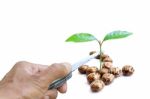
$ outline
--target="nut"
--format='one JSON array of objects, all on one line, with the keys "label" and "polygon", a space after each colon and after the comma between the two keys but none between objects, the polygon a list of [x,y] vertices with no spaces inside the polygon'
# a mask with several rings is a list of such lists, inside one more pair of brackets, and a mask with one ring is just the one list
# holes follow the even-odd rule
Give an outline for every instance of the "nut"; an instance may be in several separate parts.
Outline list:
[{"label": "nut", "polygon": [[109,73],[109,69],[105,68],[103,68],[99,70],[99,73],[102,75],[106,73]]},{"label": "nut", "polygon": [[[88,54],[90,55],[92,55],[97,52],[95,51],[92,51]],[[98,55],[94,58],[99,59],[100,59],[100,55]]]},{"label": "nut", "polygon": [[112,62],[104,62],[102,66],[104,68],[108,68],[109,70],[112,66]]},{"label": "nut", "polygon": [[114,79],[114,75],[109,73],[107,73],[103,75],[102,78],[102,79],[105,84],[105,85],[109,85]]},{"label": "nut", "polygon": [[90,55],[94,55],[92,54],[96,53],[96,51],[92,51],[88,54]]},{"label": "nut", "polygon": [[91,73],[94,73],[98,71],[98,68],[94,66],[90,67],[88,67],[86,71],[86,73],[87,75]]},{"label": "nut", "polygon": [[116,67],[112,67],[110,70],[110,74],[111,72],[115,77],[119,77],[120,76],[122,72],[120,68]]},{"label": "nut", "polygon": [[90,73],[87,77],[88,82],[91,83],[96,80],[100,79],[100,74],[98,73]]},{"label": "nut", "polygon": [[92,82],[90,86],[91,86],[91,90],[94,92],[97,92],[103,89],[105,85],[103,81],[101,80],[96,80]]},{"label": "nut", "polygon": [[100,55],[98,55],[94,58],[99,59],[100,59]]},{"label": "nut", "polygon": [[102,61],[106,58],[110,56],[106,54],[101,54],[100,59],[101,57],[101,61]]},{"label": "nut", "polygon": [[113,62],[113,60],[109,57],[104,58],[102,61],[105,62]]},{"label": "nut", "polygon": [[86,71],[89,66],[87,65],[83,65],[79,67],[78,70],[81,74],[86,74]]},{"label": "nut", "polygon": [[134,71],[135,71],[133,67],[129,65],[125,65],[122,69],[122,72],[124,76],[128,76],[132,75]]}]

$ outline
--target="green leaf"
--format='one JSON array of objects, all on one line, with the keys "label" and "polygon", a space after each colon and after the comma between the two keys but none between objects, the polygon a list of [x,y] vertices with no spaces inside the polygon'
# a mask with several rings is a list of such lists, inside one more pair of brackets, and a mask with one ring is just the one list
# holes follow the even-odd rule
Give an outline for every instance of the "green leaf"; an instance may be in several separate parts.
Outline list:
[{"label": "green leaf", "polygon": [[92,34],[86,33],[77,33],[75,34],[74,34],[67,39],[66,42],[86,42],[90,41],[97,40]]},{"label": "green leaf", "polygon": [[109,33],[104,37],[103,41],[109,40],[116,39],[124,38],[129,36],[133,34],[131,32],[123,31],[117,30],[119,31],[114,31],[110,33]]}]

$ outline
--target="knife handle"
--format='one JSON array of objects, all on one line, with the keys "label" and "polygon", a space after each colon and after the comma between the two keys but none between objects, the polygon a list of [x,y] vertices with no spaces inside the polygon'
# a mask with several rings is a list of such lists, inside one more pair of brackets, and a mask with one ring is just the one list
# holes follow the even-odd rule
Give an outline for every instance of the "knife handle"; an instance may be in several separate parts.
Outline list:
[{"label": "knife handle", "polygon": [[54,81],[49,85],[48,90],[54,89],[58,89],[56,88],[60,87],[68,80],[72,77],[72,72],[71,72],[64,77]]}]

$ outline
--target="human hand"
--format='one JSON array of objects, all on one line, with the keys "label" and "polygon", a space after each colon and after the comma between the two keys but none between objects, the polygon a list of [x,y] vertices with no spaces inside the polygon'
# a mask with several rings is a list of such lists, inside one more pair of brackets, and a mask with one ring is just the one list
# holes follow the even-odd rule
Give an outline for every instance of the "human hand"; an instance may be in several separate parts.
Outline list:
[{"label": "human hand", "polygon": [[[59,63],[53,64],[50,66],[35,64],[23,61],[15,64],[14,66],[6,75],[2,80],[0,83],[0,97],[4,99],[56,99],[59,90],[60,93],[64,93],[67,91],[67,87],[66,83],[57,89],[48,90],[48,88],[49,84],[53,82],[55,80],[65,76],[70,72],[71,68],[70,64],[66,63]],[[6,95],[7,97],[4,96]]]}]

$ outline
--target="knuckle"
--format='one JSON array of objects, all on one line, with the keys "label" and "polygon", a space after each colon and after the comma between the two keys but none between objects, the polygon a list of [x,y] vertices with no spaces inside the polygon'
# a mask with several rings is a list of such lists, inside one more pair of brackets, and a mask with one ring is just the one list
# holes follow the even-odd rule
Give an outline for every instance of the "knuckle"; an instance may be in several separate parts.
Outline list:
[{"label": "knuckle", "polygon": [[59,63],[55,63],[51,64],[52,67],[56,67],[59,66]]},{"label": "knuckle", "polygon": [[59,63],[55,63],[51,65],[51,69],[53,69],[57,70],[57,72],[61,73],[59,74],[66,76],[64,75],[68,74],[68,70],[66,66],[63,64]]},{"label": "knuckle", "polygon": [[17,63],[13,66],[17,68],[18,68],[26,66],[27,63],[28,65],[28,62],[26,61],[20,61],[16,62]]},{"label": "knuckle", "polygon": [[21,64],[19,65],[24,64],[28,62],[25,61],[19,61],[15,64]]}]

